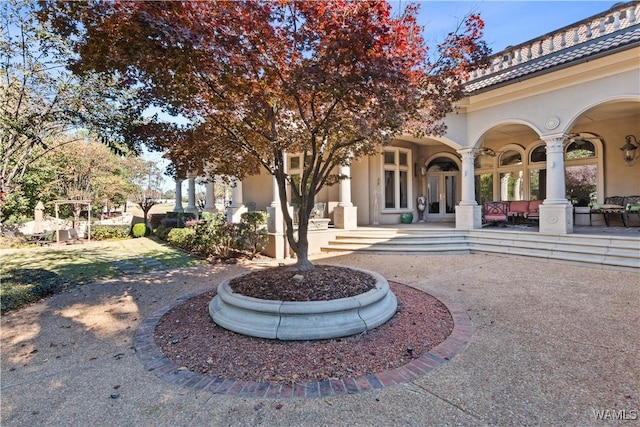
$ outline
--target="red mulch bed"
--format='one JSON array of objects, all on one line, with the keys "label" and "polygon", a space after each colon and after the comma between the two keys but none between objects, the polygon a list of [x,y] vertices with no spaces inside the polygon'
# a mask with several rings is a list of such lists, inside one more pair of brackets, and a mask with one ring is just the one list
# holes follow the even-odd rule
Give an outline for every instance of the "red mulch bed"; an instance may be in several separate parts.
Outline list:
[{"label": "red mulch bed", "polygon": [[276,267],[247,274],[233,279],[230,283],[231,289],[236,293],[251,297],[268,300],[291,301],[317,301],[330,300],[359,295],[375,288],[375,278],[364,272],[343,267],[324,265],[317,265],[313,270],[301,272],[294,270],[290,267]]},{"label": "red mulch bed", "polygon": [[[216,325],[209,316],[208,305],[217,292],[211,291],[194,297],[173,308],[160,319],[155,331],[155,340],[163,353],[177,366],[202,374],[243,381],[265,381],[286,383],[329,380],[366,375],[398,367],[408,363],[411,359],[427,352],[449,336],[453,328],[453,320],[445,306],[429,294],[410,287],[390,282],[391,289],[398,299],[398,311],[392,319],[377,328],[355,336],[315,341],[281,341],[249,337],[229,331]],[[357,288],[355,295],[362,292],[362,285],[366,286],[369,275],[341,267],[317,266],[312,272],[292,273],[304,275],[303,285],[292,279],[296,286],[289,287],[289,297],[304,301],[326,294],[338,298],[351,294]],[[243,276],[233,289],[245,289],[244,294],[261,298],[279,299],[273,286],[263,286],[268,282],[281,284],[291,279],[291,271],[284,268],[272,268]],[[310,294],[303,289],[316,286]],[[242,287],[252,283],[251,291]],[[328,293],[325,289],[333,289],[338,291]]]}]

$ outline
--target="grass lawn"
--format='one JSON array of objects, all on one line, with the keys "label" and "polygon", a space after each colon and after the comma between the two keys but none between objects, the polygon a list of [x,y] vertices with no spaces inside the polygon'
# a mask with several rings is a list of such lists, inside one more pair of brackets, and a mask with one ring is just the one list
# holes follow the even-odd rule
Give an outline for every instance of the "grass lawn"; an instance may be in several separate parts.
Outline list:
[{"label": "grass lawn", "polygon": [[201,265],[204,261],[192,257],[182,251],[149,238],[139,238],[114,241],[100,242],[94,241],[87,243],[70,245],[0,249],[0,306],[2,314],[16,309],[59,291],[78,285],[133,272],[146,272],[167,268],[171,269],[190,266]]}]

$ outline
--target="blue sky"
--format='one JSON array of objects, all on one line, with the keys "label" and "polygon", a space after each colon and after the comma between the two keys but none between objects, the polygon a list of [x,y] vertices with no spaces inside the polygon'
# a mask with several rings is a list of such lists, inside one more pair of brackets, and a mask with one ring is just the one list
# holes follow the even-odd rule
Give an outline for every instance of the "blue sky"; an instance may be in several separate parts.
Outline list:
[{"label": "blue sky", "polygon": [[[441,41],[449,31],[453,30],[458,22],[471,11],[480,13],[485,23],[485,39],[494,53],[498,52],[511,45],[516,45],[597,14],[610,8],[616,1],[435,1],[426,0],[416,2],[421,5],[420,10],[419,21],[425,28],[425,39],[432,46],[434,40]],[[401,4],[407,2],[403,0]]]}]

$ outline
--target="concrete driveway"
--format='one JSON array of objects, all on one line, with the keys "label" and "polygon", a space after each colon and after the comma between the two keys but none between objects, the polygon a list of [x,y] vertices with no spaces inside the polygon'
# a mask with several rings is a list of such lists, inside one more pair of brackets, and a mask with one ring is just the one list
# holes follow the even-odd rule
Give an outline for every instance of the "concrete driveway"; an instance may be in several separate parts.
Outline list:
[{"label": "concrete driveway", "polygon": [[446,364],[406,384],[341,397],[275,400],[247,398],[197,391],[168,383],[144,368],[132,345],[137,326],[148,316],[184,294],[210,289],[222,280],[246,270],[246,266],[207,266],[134,275],[79,287],[1,318],[1,426],[220,426],[233,425],[426,426],[629,425],[640,425],[640,274],[579,267],[539,260],[480,254],[452,256],[350,255],[317,257],[319,263],[349,265],[376,271],[391,280],[438,294],[466,309],[475,329],[468,345]]}]

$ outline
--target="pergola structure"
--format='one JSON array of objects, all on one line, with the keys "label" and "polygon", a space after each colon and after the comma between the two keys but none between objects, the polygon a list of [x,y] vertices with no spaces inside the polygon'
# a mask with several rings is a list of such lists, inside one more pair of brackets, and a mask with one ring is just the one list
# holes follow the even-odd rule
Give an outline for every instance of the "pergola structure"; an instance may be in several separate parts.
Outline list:
[{"label": "pergola structure", "polygon": [[59,243],[60,237],[59,214],[59,206],[69,204],[76,204],[87,205],[88,212],[87,225],[87,235],[88,241],[90,241],[91,231],[91,201],[85,200],[78,200],[62,199],[60,200],[54,200],[55,213],[56,221],[56,243]]}]

